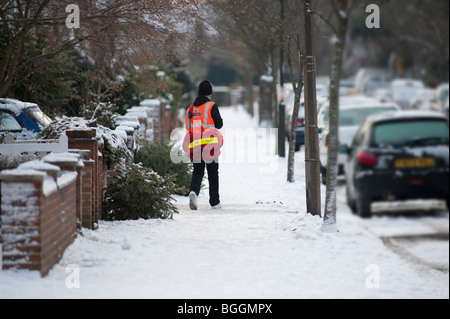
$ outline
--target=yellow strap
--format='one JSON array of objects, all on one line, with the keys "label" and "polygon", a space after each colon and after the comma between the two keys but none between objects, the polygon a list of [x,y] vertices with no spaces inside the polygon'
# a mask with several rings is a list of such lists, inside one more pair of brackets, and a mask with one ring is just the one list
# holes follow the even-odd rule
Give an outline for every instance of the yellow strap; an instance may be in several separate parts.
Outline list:
[{"label": "yellow strap", "polygon": [[193,148],[202,145],[206,145],[212,143],[219,143],[219,141],[217,137],[212,137],[210,138],[205,138],[193,141],[194,142],[190,143],[189,148]]}]

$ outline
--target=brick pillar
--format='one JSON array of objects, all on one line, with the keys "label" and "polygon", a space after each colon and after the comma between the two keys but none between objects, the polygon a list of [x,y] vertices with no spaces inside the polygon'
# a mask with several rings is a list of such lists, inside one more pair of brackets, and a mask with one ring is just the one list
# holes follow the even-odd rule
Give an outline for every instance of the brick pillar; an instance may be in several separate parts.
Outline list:
[{"label": "brick pillar", "polygon": [[93,203],[93,182],[94,164],[94,160],[84,160],[84,166],[82,171],[82,175],[81,194],[81,207],[82,223],[82,227],[90,229],[94,229]]},{"label": "brick pillar", "polygon": [[[81,159],[78,162],[77,167],[77,188],[76,195],[77,217],[77,231],[81,231],[83,227],[87,227],[83,223],[83,199],[82,192],[83,178],[85,167],[84,161],[89,161],[90,156],[89,154],[89,150],[83,150],[71,149],[69,153],[74,153],[79,155]],[[90,217],[92,208],[89,208],[89,212],[88,214]],[[89,201],[90,205],[91,203],[90,199]],[[87,228],[92,228],[90,226]],[[91,219],[89,216],[89,220]],[[88,193],[91,194],[91,192]]]},{"label": "brick pillar", "polygon": [[[99,180],[99,148],[96,129],[74,129],[65,131],[69,139],[69,149],[88,150],[90,156],[89,160],[93,161],[92,171],[87,168],[83,175],[87,178],[91,177],[92,194],[91,202],[92,206],[91,215],[92,216],[91,220],[85,224],[91,225],[88,227],[92,229],[96,228],[98,223],[98,218],[100,215],[100,208],[98,199],[100,190],[99,189],[100,185]],[[87,183],[83,181],[82,189],[84,189]],[[85,161],[85,166],[92,166]],[[85,197],[88,192],[81,191],[83,192]],[[84,208],[86,201],[82,205]],[[83,213],[83,219],[85,214]]]},{"label": "brick pillar", "polygon": [[2,183],[2,235],[3,239],[2,252],[2,269],[14,268],[36,270],[40,270],[41,264],[41,258],[40,254],[41,250],[40,229],[40,207],[43,201],[43,182],[47,175],[46,173],[32,170],[19,169],[3,171],[0,176]]}]

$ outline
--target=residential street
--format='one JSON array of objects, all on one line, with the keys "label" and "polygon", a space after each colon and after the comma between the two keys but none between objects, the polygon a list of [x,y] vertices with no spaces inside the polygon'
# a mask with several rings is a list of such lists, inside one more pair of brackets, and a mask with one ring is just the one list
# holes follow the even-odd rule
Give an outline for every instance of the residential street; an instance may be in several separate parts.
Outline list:
[{"label": "residential street", "polygon": [[[46,278],[41,278],[37,272],[7,270],[0,272],[0,298],[144,298],[159,299],[226,298],[276,298],[287,299],[310,298],[448,298],[448,247],[437,245],[431,249],[447,255],[447,271],[438,271],[410,261],[392,250],[379,236],[388,236],[379,229],[399,234],[400,229],[415,233],[438,218],[440,223],[448,219],[448,211],[429,217],[403,217],[381,216],[366,221],[352,215],[340,196],[338,202],[338,234],[321,231],[322,219],[306,214],[303,151],[296,154],[296,183],[288,184],[285,180],[286,161],[270,155],[259,158],[259,163],[221,163],[221,198],[224,209],[220,211],[212,211],[208,204],[207,189],[203,190],[199,200],[199,211],[190,211],[187,197],[176,197],[180,212],[171,220],[146,220],[115,222],[100,222],[98,231],[85,230],[66,251],[63,257]],[[225,125],[252,127],[256,123],[242,110],[222,108]],[[231,131],[225,131],[225,142],[231,143]],[[248,150],[253,153],[256,149],[249,145]]]}]

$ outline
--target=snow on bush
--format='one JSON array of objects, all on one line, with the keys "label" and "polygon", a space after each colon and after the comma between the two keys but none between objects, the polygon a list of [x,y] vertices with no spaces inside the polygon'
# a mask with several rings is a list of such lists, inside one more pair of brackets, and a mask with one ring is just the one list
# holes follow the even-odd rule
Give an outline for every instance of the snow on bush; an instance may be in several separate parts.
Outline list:
[{"label": "snow on bush", "polygon": [[71,129],[80,129],[95,128],[97,131],[97,135],[101,135],[100,143],[104,143],[103,155],[105,158],[108,169],[112,168],[114,166],[122,163],[124,159],[133,157],[124,141],[117,133],[110,129],[101,125],[98,125],[92,128],[93,122],[80,117],[64,117],[59,119],[58,119],[45,128],[38,136],[39,138],[48,139],[58,139],[60,135]]}]

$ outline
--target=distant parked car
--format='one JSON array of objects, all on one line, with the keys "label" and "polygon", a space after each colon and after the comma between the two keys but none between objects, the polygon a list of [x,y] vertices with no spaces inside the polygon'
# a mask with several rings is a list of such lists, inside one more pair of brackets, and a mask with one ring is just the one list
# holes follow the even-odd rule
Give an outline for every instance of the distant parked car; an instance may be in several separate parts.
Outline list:
[{"label": "distant parked car", "polygon": [[[296,131],[296,144],[295,148],[298,152],[301,148],[301,146],[305,144],[304,137],[305,139],[305,107],[304,92],[302,92],[302,96],[300,100]],[[295,97],[295,93],[290,89],[286,101],[286,114],[285,119],[286,137],[289,142],[289,133],[291,129],[291,120],[294,108]],[[322,104],[328,100],[328,89],[326,85],[321,84],[317,84],[316,91],[316,100],[318,109]]]},{"label": "distant parked car", "polygon": [[[388,104],[380,103],[370,103],[366,104],[346,105],[340,106],[339,115],[339,125],[338,129],[339,139],[339,144],[350,144],[361,125],[363,124],[367,117],[372,115],[386,112],[399,111],[400,107],[397,105],[392,103]],[[322,183],[326,185],[326,175],[328,167],[328,145],[330,136],[329,129],[329,125],[327,124],[326,128],[319,136],[319,143],[320,165],[322,176]],[[345,171],[344,169],[345,159],[346,159],[344,154],[338,154],[338,175],[343,175]]]},{"label": "distant parked car", "polygon": [[432,107],[434,111],[441,112],[445,111],[445,103],[449,96],[449,83],[445,83],[438,86],[435,92],[435,97],[432,102]]},{"label": "distant parked car", "polygon": [[37,104],[24,102],[13,99],[0,98],[0,134],[13,133],[19,139],[30,139],[35,138],[36,134],[40,132],[53,121],[41,110]]},{"label": "distant parked car", "polygon": [[448,96],[444,105],[444,109],[443,112],[447,119],[448,121],[449,119],[449,98]]},{"label": "distant parked car", "polygon": [[392,100],[398,104],[404,109],[408,109],[410,100],[413,95],[419,90],[424,89],[425,87],[422,81],[410,79],[397,79],[391,82],[391,92]]},{"label": "distant parked car", "polygon": [[415,93],[412,97],[409,103],[409,108],[413,110],[432,110],[431,105],[433,100],[435,96],[435,89],[425,88],[417,91]]},{"label": "distant parked car", "polygon": [[[300,102],[299,110],[298,114],[297,125],[295,129],[296,135],[296,141],[295,150],[298,151],[300,150],[302,145],[306,142],[304,141],[305,133],[305,108],[304,99],[302,98]],[[289,142],[289,136],[291,129],[292,117],[295,101],[295,93],[291,92],[288,97],[286,101],[286,115],[285,119],[286,137]]]},{"label": "distant parked car", "polygon": [[393,78],[392,74],[389,70],[380,68],[362,68],[357,72],[355,79],[355,87],[359,93],[365,95],[372,96],[376,90],[380,89],[389,88],[391,82]]},{"label": "distant parked car", "polygon": [[[350,96],[341,96],[339,103],[341,107],[348,105],[360,105],[370,103],[377,103],[376,99],[362,95],[354,95]],[[318,112],[318,117],[319,135],[326,127],[328,122],[329,112],[329,99],[320,105]]]},{"label": "distant parked car", "polygon": [[378,201],[392,201],[422,199],[442,199],[449,203],[449,127],[447,119],[439,113],[422,111],[403,111],[387,113],[369,117],[357,133],[351,145],[345,144],[340,147],[340,151],[347,155],[345,166],[347,202],[350,207],[362,217],[371,217],[371,203]]}]

